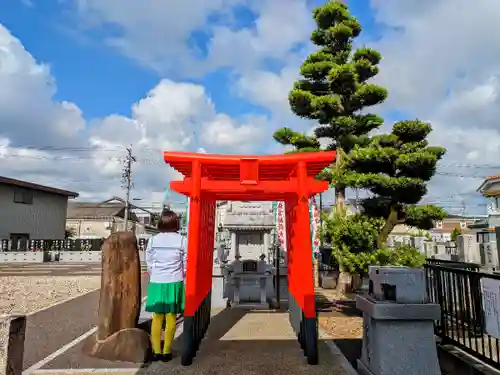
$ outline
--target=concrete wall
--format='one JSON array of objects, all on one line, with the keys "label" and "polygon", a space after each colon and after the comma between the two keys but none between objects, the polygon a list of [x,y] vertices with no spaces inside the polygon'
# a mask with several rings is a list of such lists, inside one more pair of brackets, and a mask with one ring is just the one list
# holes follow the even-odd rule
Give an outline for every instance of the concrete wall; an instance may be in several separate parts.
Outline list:
[{"label": "concrete wall", "polygon": [[111,220],[105,220],[75,219],[68,219],[66,222],[66,227],[72,230],[76,238],[107,238],[111,232],[109,228],[111,224]]},{"label": "concrete wall", "polygon": [[[102,255],[101,251],[63,251],[59,253],[59,262],[64,263],[74,263],[72,262],[81,263],[100,263],[102,259]],[[140,262],[145,262],[144,251],[139,251]]]},{"label": "concrete wall", "polygon": [[34,252],[28,251],[30,252],[0,252],[0,263],[44,263],[44,253],[40,251],[38,252]]},{"label": "concrete wall", "polygon": [[0,238],[9,239],[11,233],[22,234],[28,234],[31,239],[64,239],[68,198],[64,196],[35,190],[29,190],[33,195],[33,204],[23,204],[14,202],[14,194],[17,188],[9,185],[0,185]]},{"label": "concrete wall", "polygon": [[[97,219],[66,219],[66,227],[72,230],[75,235],[75,238],[106,238],[111,234],[112,218]],[[135,223],[135,233],[137,237],[145,237],[149,238],[150,235],[142,224]],[[116,232],[124,229],[124,222],[122,218],[114,217],[115,222],[113,227]],[[130,230],[132,224],[128,223]]]}]

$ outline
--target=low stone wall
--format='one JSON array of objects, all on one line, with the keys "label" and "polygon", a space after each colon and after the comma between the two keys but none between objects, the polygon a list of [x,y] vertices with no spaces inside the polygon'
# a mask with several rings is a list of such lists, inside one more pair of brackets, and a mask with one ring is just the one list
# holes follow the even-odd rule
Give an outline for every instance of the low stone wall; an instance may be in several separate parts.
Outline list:
[{"label": "low stone wall", "polygon": [[94,263],[101,262],[102,256],[100,251],[64,251],[59,253],[59,262],[69,263],[73,262],[84,263]]},{"label": "low stone wall", "polygon": [[[4,252],[0,252],[0,263],[49,263],[53,262],[74,263],[100,263],[102,259],[101,251],[36,251],[38,252],[30,251],[17,252],[9,251]],[[145,262],[145,251],[139,251],[140,261]]]},{"label": "low stone wall", "polygon": [[28,251],[30,252],[12,252],[0,252],[0,263],[44,263],[44,252],[40,251],[36,252]]}]

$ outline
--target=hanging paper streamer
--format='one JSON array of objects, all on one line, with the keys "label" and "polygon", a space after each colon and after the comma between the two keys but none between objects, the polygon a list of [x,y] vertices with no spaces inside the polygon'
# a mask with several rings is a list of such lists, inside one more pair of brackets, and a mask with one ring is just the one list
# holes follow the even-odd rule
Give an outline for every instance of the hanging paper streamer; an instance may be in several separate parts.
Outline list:
[{"label": "hanging paper streamer", "polygon": [[313,255],[315,252],[319,252],[320,242],[320,234],[319,230],[320,222],[320,214],[316,202],[315,197],[311,197],[309,201],[310,201],[310,215],[311,233],[311,237],[312,249]]},{"label": "hanging paper streamer", "polygon": [[275,219],[277,234],[278,244],[281,250],[287,251],[286,236],[286,230],[285,207],[285,203],[281,201],[273,203],[275,214]]}]

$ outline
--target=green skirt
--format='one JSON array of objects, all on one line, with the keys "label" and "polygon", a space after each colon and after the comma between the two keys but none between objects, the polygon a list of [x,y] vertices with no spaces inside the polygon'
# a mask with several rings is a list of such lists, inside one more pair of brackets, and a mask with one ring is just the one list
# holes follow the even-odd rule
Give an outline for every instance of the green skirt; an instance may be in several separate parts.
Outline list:
[{"label": "green skirt", "polygon": [[147,299],[145,309],[148,312],[160,313],[164,314],[169,313],[173,313],[178,314],[184,312],[184,284],[181,280],[180,282],[164,283],[149,283]]}]

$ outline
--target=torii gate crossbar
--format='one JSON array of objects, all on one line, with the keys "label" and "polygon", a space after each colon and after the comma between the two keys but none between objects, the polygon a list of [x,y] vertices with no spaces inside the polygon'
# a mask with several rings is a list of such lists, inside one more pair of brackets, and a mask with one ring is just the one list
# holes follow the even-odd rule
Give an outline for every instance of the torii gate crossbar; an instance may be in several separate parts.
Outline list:
[{"label": "torii gate crossbar", "polygon": [[289,303],[290,320],[307,358],[309,364],[318,364],[317,339],[318,341],[317,319],[313,277],[312,250],[309,216],[309,198],[328,189],[328,182],[316,180],[316,176],[335,160],[336,151],[322,152],[261,156],[221,155],[178,152],[164,152],[164,160],[184,176],[183,180],[170,182],[171,189],[190,198],[188,233],[188,250],[187,273],[185,283],[186,293],[181,361],[182,365],[190,365],[207,330],[210,319],[214,234],[215,230],[215,206],[217,200],[256,201],[285,201],[286,223]]}]

